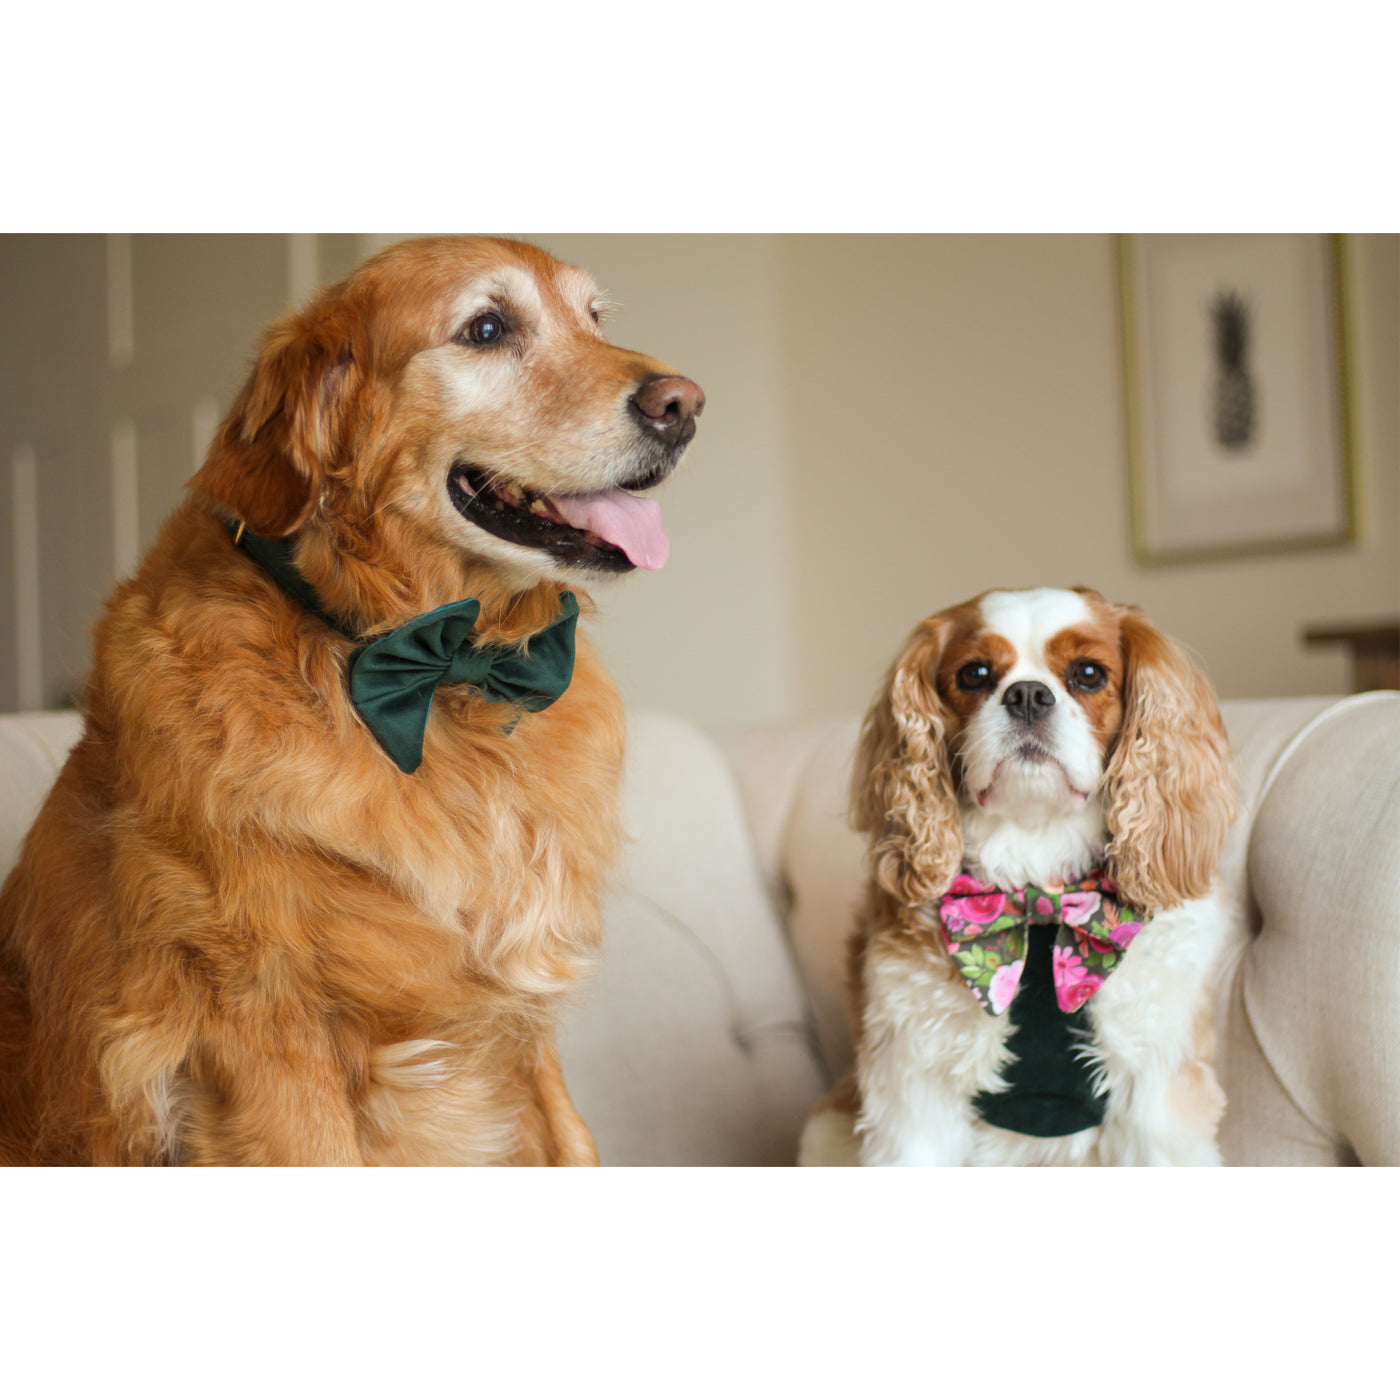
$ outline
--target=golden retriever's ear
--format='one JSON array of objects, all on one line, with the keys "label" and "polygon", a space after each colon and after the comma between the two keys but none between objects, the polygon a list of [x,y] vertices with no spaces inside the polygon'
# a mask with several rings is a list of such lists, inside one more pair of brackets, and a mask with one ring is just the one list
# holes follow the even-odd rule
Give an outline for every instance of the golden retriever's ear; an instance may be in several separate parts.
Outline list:
[{"label": "golden retriever's ear", "polygon": [[948,717],[937,692],[936,673],[952,626],[942,614],[926,620],[915,630],[865,720],[854,763],[851,797],[852,825],[872,839],[868,868],[874,881],[906,906],[918,906],[944,893],[960,866],[963,846],[960,816],[946,738]]},{"label": "golden retriever's ear", "polygon": [[1109,866],[1128,903],[1149,913],[1209,893],[1221,847],[1236,812],[1237,787],[1229,748],[1213,688],[1184,652],[1134,609],[1122,609],[1118,618],[1125,669],[1124,717],[1105,774],[1106,819],[1110,835]]},{"label": "golden retriever's ear", "polygon": [[257,363],[217,433],[205,461],[191,482],[229,515],[246,523],[254,533],[275,538],[292,533],[304,523],[319,499],[327,472],[343,453],[356,365],[344,316],[322,304],[284,319],[268,331]]}]

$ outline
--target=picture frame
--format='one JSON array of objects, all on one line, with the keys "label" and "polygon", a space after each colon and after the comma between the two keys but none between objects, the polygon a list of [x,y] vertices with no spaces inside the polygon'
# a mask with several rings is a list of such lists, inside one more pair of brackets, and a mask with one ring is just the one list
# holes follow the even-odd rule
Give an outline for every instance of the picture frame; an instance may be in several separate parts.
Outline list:
[{"label": "picture frame", "polygon": [[1138,234],[1117,236],[1125,407],[1134,553],[1142,564],[1166,564],[1353,543],[1357,537],[1353,411],[1346,312],[1346,246],[1341,234]]}]

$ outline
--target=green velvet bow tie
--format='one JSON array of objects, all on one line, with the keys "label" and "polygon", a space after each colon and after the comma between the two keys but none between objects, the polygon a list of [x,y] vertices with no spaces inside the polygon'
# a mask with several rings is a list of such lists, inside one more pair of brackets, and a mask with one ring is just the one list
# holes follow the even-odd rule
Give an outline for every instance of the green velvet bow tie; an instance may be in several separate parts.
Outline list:
[{"label": "green velvet bow tie", "polygon": [[[358,647],[348,659],[349,697],[382,746],[402,771],[413,774],[422,763],[424,736],[434,693],[439,686],[468,684],[480,691],[489,702],[510,704],[518,711],[538,713],[563,695],[572,678],[578,603],[572,592],[560,593],[561,611],[551,623],[521,646],[483,646],[471,638],[481,607],[476,598],[442,606]],[[351,638],[357,634],[322,608],[318,596],[293,565],[291,541],[265,539],[230,524],[234,540],[294,598],[334,629]]]}]

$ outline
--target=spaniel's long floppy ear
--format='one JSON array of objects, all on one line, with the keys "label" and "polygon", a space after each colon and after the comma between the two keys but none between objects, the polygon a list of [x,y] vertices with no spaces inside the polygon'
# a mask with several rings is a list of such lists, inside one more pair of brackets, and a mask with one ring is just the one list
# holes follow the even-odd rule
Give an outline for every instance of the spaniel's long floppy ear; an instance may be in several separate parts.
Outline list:
[{"label": "spaniel's long floppy ear", "polygon": [[274,325],[266,335],[257,363],[216,434],[205,461],[191,483],[231,516],[244,522],[255,534],[282,537],[301,527],[317,503],[327,472],[344,450],[356,368],[348,314],[326,296],[321,302]]},{"label": "spaniel's long floppy ear", "polygon": [[866,716],[854,763],[851,796],[851,824],[872,839],[868,868],[876,883],[906,906],[918,906],[944,893],[959,868],[963,849],[960,816],[946,739],[947,717],[936,688],[937,670],[952,624],[940,614],[919,625],[892,668],[878,698]]},{"label": "spaniel's long floppy ear", "polygon": [[1105,774],[1106,818],[1111,838],[1108,852],[1110,868],[1128,903],[1149,912],[1208,894],[1221,848],[1236,811],[1237,787],[1228,743],[1212,686],[1181,649],[1134,609],[1121,609],[1119,620],[1125,672],[1124,718]]}]

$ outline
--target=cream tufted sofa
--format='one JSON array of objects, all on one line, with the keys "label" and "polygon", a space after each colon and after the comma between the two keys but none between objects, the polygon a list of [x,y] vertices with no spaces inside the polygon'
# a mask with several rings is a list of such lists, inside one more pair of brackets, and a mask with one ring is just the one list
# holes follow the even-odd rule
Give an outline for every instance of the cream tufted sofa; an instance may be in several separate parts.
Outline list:
[{"label": "cream tufted sofa", "polygon": [[[843,947],[860,878],[861,844],[843,822],[856,719],[711,736],[673,717],[633,715],[626,798],[633,838],[608,906],[606,959],[561,1028],[561,1051],[573,1098],[595,1131],[604,1164],[707,1165],[791,1164],[806,1111],[851,1056],[842,991]],[[1227,1162],[1254,1165],[1400,1164],[1400,692],[1373,692],[1344,699],[1232,702],[1223,707],[1248,808],[1226,847],[1223,876],[1247,910],[1220,996],[1221,1077],[1230,1101],[1221,1135]],[[22,836],[80,727],[72,714],[0,716],[0,871],[9,870]]]}]

